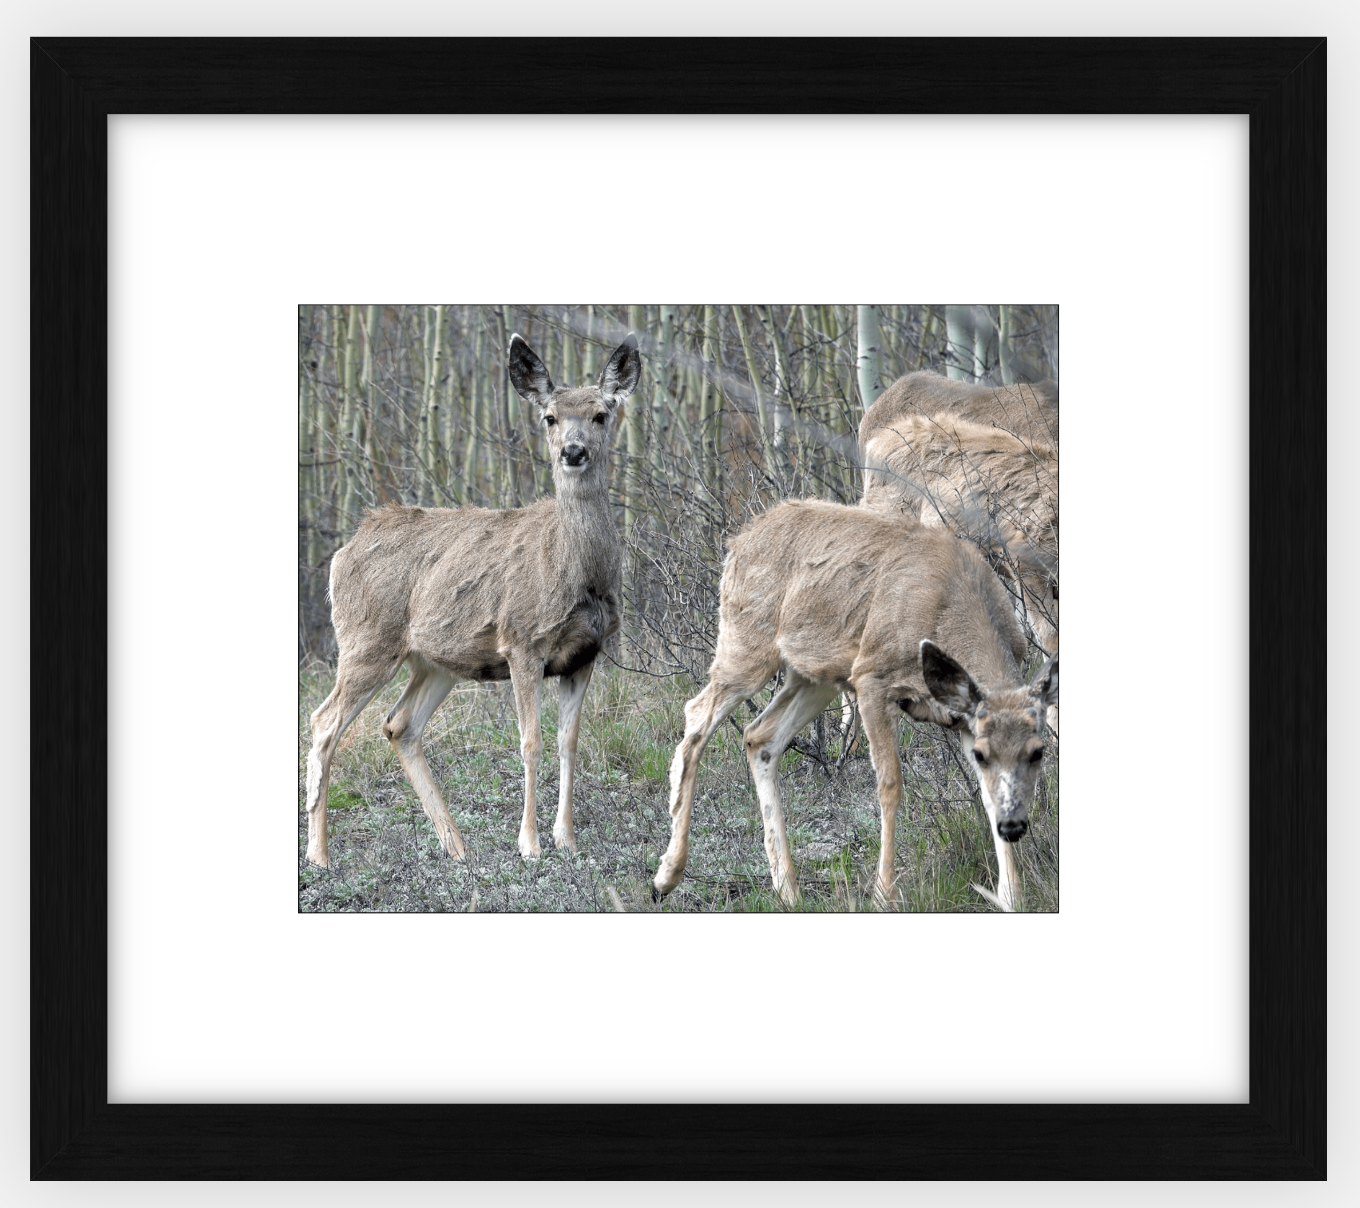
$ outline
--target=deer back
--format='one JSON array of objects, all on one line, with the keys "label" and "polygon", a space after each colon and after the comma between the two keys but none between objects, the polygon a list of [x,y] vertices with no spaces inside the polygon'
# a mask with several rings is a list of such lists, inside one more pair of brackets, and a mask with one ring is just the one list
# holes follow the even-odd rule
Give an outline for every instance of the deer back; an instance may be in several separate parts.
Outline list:
[{"label": "deer back", "polygon": [[1058,441],[1058,387],[1051,379],[1032,384],[990,387],[951,379],[926,369],[902,376],[891,384],[866,412],[860,427],[861,454],[867,438],[880,428],[890,426],[895,420],[914,415],[929,417],[946,414],[1004,430],[1030,442],[1039,441],[1056,446]]},{"label": "deer back", "polygon": [[1029,544],[1056,559],[1058,519],[1058,457],[1053,447],[1040,442],[1027,442],[998,429],[944,414],[932,417],[906,416],[874,431],[864,442],[865,484],[861,504],[876,510],[908,510],[929,526],[946,525],[977,539],[988,534],[994,523],[1000,526],[999,540],[1012,548]]},{"label": "deer back", "polygon": [[718,660],[730,650],[777,650],[780,659],[810,679],[849,682],[861,674],[874,674],[905,685],[902,695],[925,693],[919,658],[919,640],[929,637],[947,648],[967,651],[982,683],[1016,681],[1026,645],[1003,588],[977,551],[945,531],[926,528],[911,516],[884,514],[807,499],[784,503],[752,521],[732,543],[723,574]]},{"label": "deer back", "polygon": [[398,656],[413,651],[462,677],[493,680],[508,675],[503,652],[517,646],[556,666],[564,650],[570,663],[591,656],[619,624],[617,589],[620,552],[613,526],[601,527],[597,540],[583,542],[563,525],[556,500],[549,497],[525,508],[494,510],[471,507],[451,509],[387,507],[370,514],[332,563],[333,615],[338,641],[381,642]]}]

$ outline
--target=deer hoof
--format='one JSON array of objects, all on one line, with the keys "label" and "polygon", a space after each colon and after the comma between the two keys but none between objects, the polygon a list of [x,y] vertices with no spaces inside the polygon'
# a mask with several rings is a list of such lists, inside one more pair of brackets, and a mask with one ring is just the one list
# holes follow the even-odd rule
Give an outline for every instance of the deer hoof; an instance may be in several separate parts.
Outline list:
[{"label": "deer hoof", "polygon": [[577,854],[577,847],[573,835],[569,833],[560,832],[555,829],[553,833],[554,842],[557,849],[563,851],[567,852],[573,855]]},{"label": "deer hoof", "polygon": [[521,834],[518,841],[518,848],[522,857],[526,859],[537,858],[541,856],[541,846],[536,834],[532,835]]}]

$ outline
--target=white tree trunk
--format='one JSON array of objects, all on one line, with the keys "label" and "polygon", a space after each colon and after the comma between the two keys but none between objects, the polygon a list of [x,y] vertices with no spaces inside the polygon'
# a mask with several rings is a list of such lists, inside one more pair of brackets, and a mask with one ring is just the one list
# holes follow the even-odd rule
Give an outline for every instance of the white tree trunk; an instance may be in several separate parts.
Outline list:
[{"label": "white tree trunk", "polygon": [[857,368],[859,389],[864,410],[868,409],[882,392],[880,351],[881,342],[878,306],[860,305],[858,309],[858,343]]},{"label": "white tree trunk", "polygon": [[966,306],[951,306],[945,308],[947,355],[947,377],[957,380],[969,380],[972,361],[973,338],[970,308]]},{"label": "white tree trunk", "polygon": [[989,358],[988,354],[993,335],[993,329],[989,312],[985,306],[973,306],[972,311],[973,341],[972,347],[973,381],[980,382],[985,379]]},{"label": "white tree trunk", "polygon": [[1043,342],[1045,352],[1049,365],[1050,374],[1054,381],[1059,380],[1059,310],[1057,306],[1045,307],[1045,320]]},{"label": "white tree trunk", "polygon": [[781,459],[781,469],[787,470],[790,454],[789,431],[793,428],[792,393],[792,383],[788,363],[789,358],[784,334],[778,325],[773,306],[765,306],[764,313],[770,347],[775,360],[775,379],[772,403],[772,417],[774,433],[774,445]]},{"label": "white tree trunk", "polygon": [[661,304],[660,309],[660,337],[652,359],[654,386],[652,402],[652,444],[651,457],[654,465],[660,467],[664,449],[669,446],[671,434],[670,429],[671,411],[668,388],[669,366],[674,329],[675,305]]},{"label": "white tree trunk", "polygon": [[1012,385],[1015,381],[1015,366],[1011,343],[1011,337],[1013,329],[1013,320],[1012,307],[1008,305],[1000,305],[999,311],[998,353],[1000,370],[1003,385]]}]

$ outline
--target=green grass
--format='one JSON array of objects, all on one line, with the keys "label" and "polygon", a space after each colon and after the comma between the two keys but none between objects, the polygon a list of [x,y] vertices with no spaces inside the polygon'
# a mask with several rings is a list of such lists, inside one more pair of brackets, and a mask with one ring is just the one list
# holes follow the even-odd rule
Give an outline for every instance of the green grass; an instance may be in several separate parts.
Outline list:
[{"label": "green grass", "polygon": [[[661,904],[651,901],[651,878],[669,839],[668,774],[692,684],[598,667],[583,706],[574,809],[578,856],[555,850],[550,836],[557,795],[556,682],[544,684],[544,755],[538,771],[538,816],[543,858],[525,862],[515,848],[525,781],[509,685],[458,685],[424,733],[427,760],[469,849],[466,862],[448,860],[380,725],[404,685],[405,671],[384,689],[347,732],[333,763],[328,797],[331,870],[306,863],[305,762],[310,743],[309,716],[330,689],[334,672],[319,666],[302,672],[299,683],[299,903],[303,911],[601,911],[617,909],[663,912],[763,912],[787,910],[771,890],[759,812],[737,729],[727,722],[712,739],[699,768],[686,876]],[[904,725],[901,748],[906,793],[895,840],[896,908],[909,911],[993,911],[969,884],[995,885],[994,853],[980,805],[954,738],[932,727]],[[807,912],[871,910],[880,835],[875,778],[863,748],[829,771],[796,751],[781,761],[781,791],[795,865]],[[1017,846],[1022,872],[1021,910],[1054,911],[1058,906],[1057,741],[1031,814],[1031,834]],[[825,715],[827,763],[839,756],[838,715]]]}]

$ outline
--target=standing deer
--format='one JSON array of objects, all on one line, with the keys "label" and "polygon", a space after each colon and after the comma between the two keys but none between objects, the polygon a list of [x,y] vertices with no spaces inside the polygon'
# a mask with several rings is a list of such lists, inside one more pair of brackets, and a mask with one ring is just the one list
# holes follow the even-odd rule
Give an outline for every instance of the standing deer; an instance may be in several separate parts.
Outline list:
[{"label": "standing deer", "polygon": [[698,761],[714,730],[739,705],[782,668],[786,677],[765,709],[743,732],[764,824],[765,845],[775,889],[788,905],[800,899],[781,809],[778,760],[794,738],[839,691],[854,689],[876,776],[882,819],[876,895],[887,903],[894,889],[893,850],[896,815],[903,791],[895,715],[899,712],[958,731],[980,784],[999,863],[997,898],[1003,909],[1013,909],[1019,880],[1012,845],[1023,836],[1045,746],[1041,726],[1046,707],[1057,700],[1057,656],[1049,657],[1028,686],[1020,675],[1026,644],[1003,587],[977,550],[944,530],[927,528],[914,518],[810,500],[785,503],[756,518],[732,541],[721,580],[719,634],[706,688],[686,705],[686,729],[671,766],[672,837],[653,881],[659,895],[674,889],[688,860],[688,834]]},{"label": "standing deer", "polygon": [[1016,581],[1021,609],[1039,645],[1052,654],[1057,648],[1058,459],[1055,447],[1037,440],[1026,441],[1001,429],[945,413],[931,417],[908,414],[861,433],[860,450],[864,473],[863,506],[880,511],[908,511],[928,526],[947,527],[962,537],[978,538],[997,572]]},{"label": "standing deer", "polygon": [[517,333],[508,347],[509,377],[519,396],[536,407],[549,443],[556,496],[516,509],[386,507],[371,513],[331,562],[330,592],[339,656],[335,688],[311,717],[314,739],[307,766],[308,860],[328,867],[326,803],[330,764],[342,733],[405,662],[411,678],[382,725],[447,854],[461,860],[466,849],[423,755],[420,735],[456,680],[512,681],[525,773],[525,798],[517,846],[525,858],[541,855],[535,806],[537,764],[541,752],[540,699],[543,676],[559,676],[559,799],[553,834],[557,847],[575,851],[571,809],[580,708],[598,650],[619,626],[621,547],[607,498],[608,452],[618,410],[638,383],[641,359],[632,333],[610,356],[595,386],[555,388],[544,365]]}]

